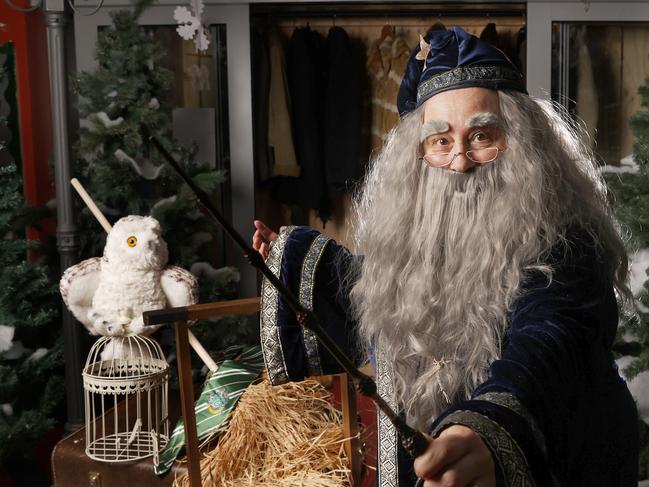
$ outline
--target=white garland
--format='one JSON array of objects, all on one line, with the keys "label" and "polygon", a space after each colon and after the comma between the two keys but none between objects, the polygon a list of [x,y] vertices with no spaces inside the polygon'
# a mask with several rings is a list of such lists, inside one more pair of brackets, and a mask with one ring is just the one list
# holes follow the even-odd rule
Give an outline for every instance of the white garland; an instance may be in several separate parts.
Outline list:
[{"label": "white garland", "polygon": [[115,157],[121,162],[126,162],[130,163],[136,172],[145,179],[150,180],[156,180],[160,174],[163,165],[157,166],[153,165],[150,161],[146,160],[142,162],[138,162],[132,158],[121,149],[117,149],[114,153]]},{"label": "white garland", "polygon": [[12,345],[15,330],[14,326],[0,325],[0,353],[4,352],[10,349]]},{"label": "white garland", "polygon": [[634,155],[630,154],[621,159],[619,166],[609,165],[604,165],[599,168],[602,173],[632,173],[634,174],[639,173],[639,166],[635,160]]}]

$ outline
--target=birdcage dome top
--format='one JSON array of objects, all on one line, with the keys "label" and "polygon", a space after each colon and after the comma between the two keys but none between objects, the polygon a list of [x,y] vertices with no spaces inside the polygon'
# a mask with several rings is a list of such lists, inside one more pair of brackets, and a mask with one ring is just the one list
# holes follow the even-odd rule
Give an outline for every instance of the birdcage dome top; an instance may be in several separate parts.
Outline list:
[{"label": "birdcage dome top", "polygon": [[136,389],[145,390],[152,388],[167,380],[169,368],[158,343],[150,337],[138,335],[116,337],[104,336],[97,340],[90,350],[83,372],[84,387],[100,393],[128,393]]}]

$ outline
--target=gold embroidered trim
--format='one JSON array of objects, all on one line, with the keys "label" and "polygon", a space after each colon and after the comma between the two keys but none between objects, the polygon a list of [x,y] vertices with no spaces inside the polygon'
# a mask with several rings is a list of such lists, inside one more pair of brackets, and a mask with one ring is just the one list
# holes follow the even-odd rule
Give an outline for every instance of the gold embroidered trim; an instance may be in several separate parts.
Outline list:
[{"label": "gold embroidered trim", "polygon": [[434,438],[446,427],[457,424],[467,426],[480,435],[490,449],[502,472],[507,487],[534,487],[535,484],[525,457],[519,446],[507,431],[489,418],[475,411],[463,410],[457,410],[445,417],[436,427],[433,432]]},{"label": "gold embroidered trim", "polygon": [[487,392],[472,399],[485,401],[493,403],[508,409],[522,417],[528,424],[531,430],[538,446],[544,455],[547,455],[547,451],[544,437],[535,419],[517,398],[513,394],[506,392]]},{"label": "gold embroidered trim", "polygon": [[417,90],[417,105],[431,94],[429,93],[442,89],[464,82],[469,81],[485,80],[492,81],[504,81],[518,84],[520,89],[524,90],[522,74],[513,68],[505,66],[460,66],[451,70],[433,76],[420,84]]},{"label": "gold embroidered trim", "polygon": [[[270,381],[273,385],[283,384],[289,381],[288,374],[279,333],[279,328],[277,322],[277,314],[279,302],[279,293],[265,277],[262,282],[261,294],[260,337],[264,358]],[[272,242],[266,264],[274,275],[279,278],[282,258],[285,246],[290,234],[296,227],[288,226],[282,230],[276,240]]]},{"label": "gold embroidered trim", "polygon": [[[398,439],[396,429],[386,415],[377,408],[378,438],[378,487],[398,487],[398,450],[397,443]],[[394,411],[397,408],[392,377],[392,370],[390,365],[388,364],[382,351],[382,347],[379,345],[375,348],[377,368],[377,392],[390,406]]]},{"label": "gold embroidered trim", "polygon": [[[299,298],[302,305],[309,310],[313,310],[313,295],[316,270],[327,243],[332,239],[321,234],[313,240],[303,261],[300,284]],[[307,363],[309,375],[315,376],[323,374],[319,352],[317,339],[312,330],[303,327],[302,330],[304,345],[307,357]]]}]

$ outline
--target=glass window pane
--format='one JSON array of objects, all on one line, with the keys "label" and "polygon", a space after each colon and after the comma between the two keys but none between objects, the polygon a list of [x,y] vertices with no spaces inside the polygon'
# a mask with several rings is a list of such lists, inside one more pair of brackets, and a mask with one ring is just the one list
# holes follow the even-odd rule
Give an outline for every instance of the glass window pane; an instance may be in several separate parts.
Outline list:
[{"label": "glass window pane", "polygon": [[633,153],[633,135],[629,126],[629,118],[641,109],[641,100],[637,89],[644,84],[649,75],[649,23],[582,23],[558,22],[553,24],[552,63],[552,98],[566,107],[572,116],[584,120],[590,139],[590,144],[603,164],[618,165]]},{"label": "glass window pane", "polygon": [[[178,33],[175,26],[170,25],[147,27],[152,36],[159,41],[165,54],[161,61],[162,65],[171,71],[174,79],[174,84],[169,101],[173,109],[173,136],[182,144],[187,146],[197,144],[196,162],[206,163],[214,169],[222,169],[229,173],[230,164],[228,108],[226,25],[216,24],[209,27],[210,39],[208,50],[198,52],[193,40],[185,40]],[[214,202],[219,210],[229,218],[231,213],[230,202],[231,187],[228,181],[220,185],[214,197]],[[228,259],[223,231],[220,228],[217,232],[215,245],[211,246],[212,252],[219,254],[211,256],[218,266],[225,265]]]}]

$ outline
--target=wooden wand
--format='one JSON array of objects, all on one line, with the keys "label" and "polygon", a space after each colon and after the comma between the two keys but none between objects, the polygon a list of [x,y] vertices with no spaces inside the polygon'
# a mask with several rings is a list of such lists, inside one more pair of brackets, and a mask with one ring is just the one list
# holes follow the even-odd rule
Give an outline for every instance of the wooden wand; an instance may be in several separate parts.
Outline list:
[{"label": "wooden wand", "polygon": [[[258,252],[253,249],[212,204],[207,194],[194,183],[155,135],[148,138],[167,161],[193,191],[202,205],[212,217],[216,219],[230,237],[236,242],[251,265],[260,271],[279,292],[296,315],[300,325],[313,331],[322,344],[347,373],[351,376],[359,392],[372,399],[377,406],[391,421],[399,435],[403,446],[412,458],[419,456],[428,448],[428,441],[422,433],[412,428],[399,416],[392,409],[389,405],[377,392],[377,388],[373,379],[356,368],[353,363],[330,337],[321,326],[315,314],[304,307],[290,290],[269,269]],[[180,307],[146,312],[143,315],[145,325],[150,326],[162,323],[168,323],[186,320],[187,308]]]}]

